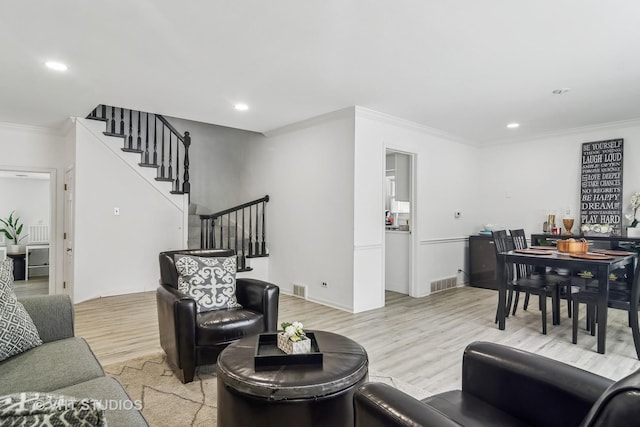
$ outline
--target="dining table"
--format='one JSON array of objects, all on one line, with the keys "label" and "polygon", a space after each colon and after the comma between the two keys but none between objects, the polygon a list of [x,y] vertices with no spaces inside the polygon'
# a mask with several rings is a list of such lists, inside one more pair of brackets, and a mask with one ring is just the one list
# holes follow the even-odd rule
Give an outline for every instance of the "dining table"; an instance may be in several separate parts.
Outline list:
[{"label": "dining table", "polygon": [[[557,271],[572,272],[591,272],[598,283],[598,294],[596,299],[597,313],[597,353],[605,354],[609,288],[610,284],[610,275],[614,270],[625,269],[627,280],[631,281],[634,277],[634,269],[637,253],[620,251],[587,252],[586,254],[572,254],[560,252],[552,245],[547,248],[531,248],[500,253],[497,257],[498,297],[498,325],[500,330],[505,330],[506,307],[508,272],[508,266],[512,265],[523,264],[541,268],[549,267]],[[560,312],[558,303],[553,309],[555,318],[559,319]],[[634,342],[637,334],[637,323],[634,332]],[[632,304],[632,310],[637,310],[637,304]]]}]

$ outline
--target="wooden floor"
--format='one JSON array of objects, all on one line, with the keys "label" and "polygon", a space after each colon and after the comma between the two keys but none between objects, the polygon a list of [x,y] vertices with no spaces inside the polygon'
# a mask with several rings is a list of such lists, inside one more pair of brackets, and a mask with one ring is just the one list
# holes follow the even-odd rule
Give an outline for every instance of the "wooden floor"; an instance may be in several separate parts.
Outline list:
[{"label": "wooden floor", "polygon": [[[640,368],[640,363],[636,357],[626,312],[610,309],[607,336],[607,353],[603,355],[596,353],[596,339],[583,330],[580,331],[578,345],[571,344],[571,322],[563,305],[562,325],[552,326],[549,318],[549,334],[541,335],[540,315],[538,309],[518,310],[517,315],[508,318],[506,331],[500,331],[494,323],[497,295],[495,291],[465,287],[440,292],[423,298],[413,298],[393,292],[387,292],[386,307],[357,314],[352,314],[287,295],[281,295],[279,321],[302,321],[307,329],[325,330],[343,334],[362,344],[368,352],[371,371],[396,377],[433,393],[460,387],[461,362],[462,352],[468,343],[479,340],[501,343],[526,350],[568,363],[613,379],[618,379]],[[159,351],[155,292],[142,293],[98,299],[76,304],[76,335],[85,337],[103,365]],[[533,296],[531,307],[538,307]]]},{"label": "wooden floor", "polygon": [[23,280],[19,281],[14,281],[14,291],[17,297],[20,298],[26,296],[43,295],[47,295],[49,292],[49,280],[48,276],[42,276],[40,277],[34,277],[27,281]]}]

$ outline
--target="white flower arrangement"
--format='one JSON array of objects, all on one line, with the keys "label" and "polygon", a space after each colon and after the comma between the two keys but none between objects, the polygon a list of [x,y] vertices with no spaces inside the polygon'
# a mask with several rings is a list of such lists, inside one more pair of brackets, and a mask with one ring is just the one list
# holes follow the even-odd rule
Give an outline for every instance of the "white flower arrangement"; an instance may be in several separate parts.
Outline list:
[{"label": "white flower arrangement", "polygon": [[308,339],[303,329],[303,323],[296,321],[292,322],[294,323],[284,322],[281,325],[284,334],[289,340],[294,342]]},{"label": "white flower arrangement", "polygon": [[630,227],[637,227],[638,223],[639,223],[636,217],[637,211],[640,207],[640,192],[637,192],[631,196],[630,205],[633,212],[632,214],[628,214],[627,213],[626,218],[631,221]]},{"label": "white flower arrangement", "polygon": [[609,233],[613,231],[613,227],[611,225],[607,224],[583,224],[581,227],[581,231],[584,233],[594,232],[595,233]]},{"label": "white flower arrangement", "polygon": [[296,354],[309,353],[311,350],[311,341],[304,331],[302,322],[283,322],[281,325],[283,331],[277,334],[277,346],[283,351],[288,354]]}]

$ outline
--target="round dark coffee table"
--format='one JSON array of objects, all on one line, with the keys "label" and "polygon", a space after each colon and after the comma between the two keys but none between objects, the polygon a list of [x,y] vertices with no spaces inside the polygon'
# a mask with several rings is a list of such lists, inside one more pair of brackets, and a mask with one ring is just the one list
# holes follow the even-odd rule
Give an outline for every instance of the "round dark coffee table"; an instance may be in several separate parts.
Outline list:
[{"label": "round dark coffee table", "polygon": [[295,366],[286,365],[256,371],[253,363],[259,336],[246,337],[230,345],[220,354],[217,364],[217,426],[222,427],[267,426],[327,426],[334,427],[354,425],[353,410],[353,391],[368,379],[368,357],[363,347],[349,338],[329,332],[313,331],[323,358],[323,365]]}]

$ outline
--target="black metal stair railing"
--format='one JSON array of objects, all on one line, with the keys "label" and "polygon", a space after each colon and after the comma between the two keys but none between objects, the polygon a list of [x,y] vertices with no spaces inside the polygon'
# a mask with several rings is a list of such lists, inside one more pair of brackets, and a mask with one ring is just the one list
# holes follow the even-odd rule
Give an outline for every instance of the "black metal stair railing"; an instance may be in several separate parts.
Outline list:
[{"label": "black metal stair railing", "polygon": [[[161,115],[100,104],[86,118],[106,122],[106,131],[102,133],[108,136],[120,137],[124,139],[123,151],[137,153],[141,155],[139,166],[158,169],[157,181],[163,181],[172,182],[172,194],[181,194],[190,193],[189,168],[189,149],[191,142],[190,134],[186,131],[183,136]],[[180,169],[181,163],[183,166],[182,183],[180,177]],[[180,157],[180,148],[181,144],[185,149]]]},{"label": "black metal stair railing", "polygon": [[268,256],[266,244],[266,204],[270,200],[267,194],[265,197],[246,203],[209,215],[200,215],[201,227],[201,249],[235,249],[238,257],[238,271],[246,270],[246,258]]}]

